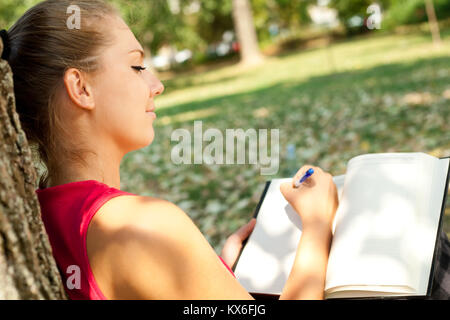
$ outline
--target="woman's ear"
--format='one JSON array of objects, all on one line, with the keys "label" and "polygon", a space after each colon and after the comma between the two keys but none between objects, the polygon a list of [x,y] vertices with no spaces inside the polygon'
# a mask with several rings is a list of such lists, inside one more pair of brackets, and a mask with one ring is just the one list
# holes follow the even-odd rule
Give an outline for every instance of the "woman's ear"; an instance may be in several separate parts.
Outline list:
[{"label": "woman's ear", "polygon": [[86,74],[75,68],[70,68],[65,71],[64,77],[64,84],[68,95],[71,101],[76,105],[84,109],[91,110],[94,108],[95,104],[93,93],[93,89],[87,80]]}]

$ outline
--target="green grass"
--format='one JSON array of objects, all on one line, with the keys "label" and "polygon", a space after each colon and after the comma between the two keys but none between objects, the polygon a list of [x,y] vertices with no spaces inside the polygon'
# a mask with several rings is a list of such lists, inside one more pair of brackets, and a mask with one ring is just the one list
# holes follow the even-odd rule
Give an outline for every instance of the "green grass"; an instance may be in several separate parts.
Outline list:
[{"label": "green grass", "polygon": [[[133,193],[161,197],[176,203],[188,213],[219,254],[225,238],[251,218],[265,181],[277,177],[284,177],[304,163],[312,163],[336,175],[345,173],[346,162],[355,155],[371,152],[425,152],[437,156],[450,156],[450,31],[446,30],[442,33],[443,43],[440,49],[434,49],[428,34],[392,35],[380,35],[337,43],[328,48],[317,48],[268,59],[264,65],[243,71],[239,66],[230,66],[204,72],[179,75],[163,80],[166,90],[156,101],[158,118],[156,122],[156,138],[151,146],[126,155],[121,167],[122,188]],[[216,128],[223,132],[228,128],[280,129],[280,169],[275,176],[262,176],[257,165],[174,165],[169,156],[175,143],[169,139],[174,129],[185,128],[193,132],[193,120],[203,120],[203,129]],[[288,145],[296,145],[296,164],[286,160],[285,151]],[[446,211],[444,225],[445,230],[450,236],[450,212]]]}]

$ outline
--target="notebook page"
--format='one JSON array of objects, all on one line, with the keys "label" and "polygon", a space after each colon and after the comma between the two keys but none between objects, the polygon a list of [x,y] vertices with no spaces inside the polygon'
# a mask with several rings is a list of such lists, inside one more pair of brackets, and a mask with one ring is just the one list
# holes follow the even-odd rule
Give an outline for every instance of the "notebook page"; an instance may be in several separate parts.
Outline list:
[{"label": "notebook page", "polygon": [[342,198],[336,214],[336,228],[329,256],[325,291],[335,287],[352,285],[357,286],[375,286],[379,288],[383,286],[396,286],[400,288],[405,288],[405,293],[409,293],[418,289],[415,279],[418,264],[410,254],[410,230],[414,229],[421,204],[421,196],[423,187],[419,187],[425,174],[425,160],[427,155],[420,153],[388,153],[363,155],[351,159],[348,164],[344,184]]},{"label": "notebook page", "polygon": [[326,299],[341,298],[370,298],[387,296],[391,297],[400,296],[405,296],[408,289],[406,288],[399,289],[399,287],[382,287],[378,288],[374,287],[375,291],[368,291],[356,286],[348,286],[350,287],[345,286],[344,288],[337,287],[335,292],[327,293],[326,295]]},{"label": "notebook page", "polygon": [[421,212],[417,218],[416,228],[410,232],[410,254],[419,262],[415,277],[417,290],[417,294],[422,295],[426,295],[427,291],[435,245],[438,230],[443,198],[445,190],[445,186],[449,165],[449,159],[437,159],[428,155],[425,164],[431,174],[425,176],[425,179],[422,183],[424,195],[428,200],[422,202]]},{"label": "notebook page", "polygon": [[[256,293],[281,294],[283,288],[287,280],[293,265],[297,248],[301,234],[301,220],[298,215],[281,194],[280,188],[280,184],[287,181],[291,182],[292,178],[285,179],[276,179],[272,180],[259,211],[254,229],[247,242],[238,261],[237,265],[234,272],[238,280],[249,292]],[[344,176],[336,176],[333,179],[338,189],[338,196],[341,196]]]}]

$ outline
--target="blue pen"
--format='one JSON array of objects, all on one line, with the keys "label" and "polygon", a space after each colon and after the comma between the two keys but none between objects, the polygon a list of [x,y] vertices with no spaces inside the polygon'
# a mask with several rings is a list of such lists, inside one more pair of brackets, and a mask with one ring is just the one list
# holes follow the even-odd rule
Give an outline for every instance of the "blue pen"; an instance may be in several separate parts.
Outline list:
[{"label": "blue pen", "polygon": [[295,182],[294,187],[297,188],[299,187],[301,183],[302,183],[314,173],[314,171],[311,167],[303,176],[300,180]]}]

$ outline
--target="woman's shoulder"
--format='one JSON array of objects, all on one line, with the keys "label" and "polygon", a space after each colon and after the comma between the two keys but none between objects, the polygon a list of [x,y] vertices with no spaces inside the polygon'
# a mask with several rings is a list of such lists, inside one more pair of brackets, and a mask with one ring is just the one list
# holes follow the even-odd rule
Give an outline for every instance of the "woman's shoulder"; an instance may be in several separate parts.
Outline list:
[{"label": "woman's shoulder", "polygon": [[91,223],[105,229],[111,230],[117,228],[145,226],[154,223],[160,223],[165,220],[172,219],[176,216],[186,216],[184,211],[174,204],[166,200],[149,196],[131,195],[125,194],[119,197],[114,197],[101,206],[93,218]]},{"label": "woman's shoulder", "polygon": [[115,198],[103,208],[94,224],[88,228],[88,255],[95,278],[101,290],[108,299],[218,299],[243,298],[252,298],[218,258],[214,250],[188,215],[174,204],[166,200],[150,197],[132,197],[125,196]]},{"label": "woman's shoulder", "polygon": [[[165,260],[162,256],[151,257],[152,253],[162,252],[169,245],[179,249],[183,244],[182,240],[186,235],[181,234],[196,227],[190,219],[181,209],[171,202],[158,198],[143,196],[132,196],[124,195],[112,199],[107,202],[99,209],[89,225],[87,235],[87,252],[92,271],[97,282],[104,295],[109,298],[121,298],[125,296],[116,296],[117,292],[124,293],[126,297],[138,298],[140,295],[136,292],[127,292],[130,286],[120,286],[121,283],[128,283],[138,275],[145,274],[137,270],[138,266],[151,265],[148,260],[157,261]],[[156,265],[152,269],[153,275],[160,274]]]}]

